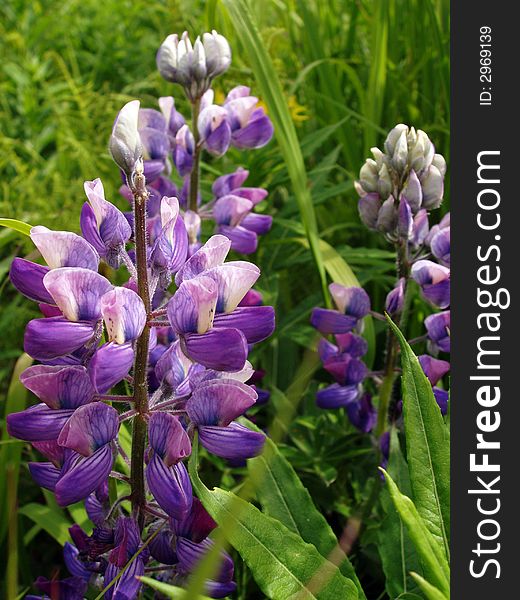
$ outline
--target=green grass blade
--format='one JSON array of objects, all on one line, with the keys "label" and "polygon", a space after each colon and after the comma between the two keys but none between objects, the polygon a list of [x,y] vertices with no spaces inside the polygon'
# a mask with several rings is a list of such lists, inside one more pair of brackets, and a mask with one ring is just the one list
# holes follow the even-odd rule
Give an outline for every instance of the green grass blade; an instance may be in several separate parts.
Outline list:
[{"label": "green grass blade", "polygon": [[319,236],[316,217],[308,184],[308,179],[303,158],[298,139],[281,85],[274,66],[261,38],[248,5],[244,0],[222,0],[228,10],[237,34],[247,54],[249,62],[254,73],[262,98],[266,104],[275,129],[276,138],[287,168],[309,244],[320,279],[325,300],[329,302],[325,269],[319,245]]}]

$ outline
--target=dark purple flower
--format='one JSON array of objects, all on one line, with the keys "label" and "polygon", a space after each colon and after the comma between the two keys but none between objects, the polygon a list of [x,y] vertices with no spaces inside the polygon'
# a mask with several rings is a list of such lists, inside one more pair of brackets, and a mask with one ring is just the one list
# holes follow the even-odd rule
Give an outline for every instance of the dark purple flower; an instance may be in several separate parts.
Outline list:
[{"label": "dark purple flower", "polygon": [[345,407],[350,420],[353,425],[362,432],[366,433],[372,430],[377,421],[377,411],[372,403],[370,394],[366,393],[362,395],[360,399],[346,404]]},{"label": "dark purple flower", "polygon": [[404,302],[404,298],[405,286],[406,282],[404,278],[400,278],[398,282],[394,288],[387,296],[385,304],[385,308],[386,312],[392,316],[400,313],[403,307]]},{"label": "dark purple flower", "polygon": [[450,311],[448,310],[428,316],[424,321],[430,343],[434,351],[450,352]]}]

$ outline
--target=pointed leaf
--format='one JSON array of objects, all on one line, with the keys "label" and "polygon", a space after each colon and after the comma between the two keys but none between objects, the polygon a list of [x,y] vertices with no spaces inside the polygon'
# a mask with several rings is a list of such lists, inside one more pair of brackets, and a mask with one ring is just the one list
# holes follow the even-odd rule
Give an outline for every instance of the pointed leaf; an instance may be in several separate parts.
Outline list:
[{"label": "pointed leaf", "polygon": [[26,223],[15,219],[4,218],[0,218],[0,226],[2,226],[19,232],[25,235],[29,236],[30,232],[32,228],[32,225]]}]

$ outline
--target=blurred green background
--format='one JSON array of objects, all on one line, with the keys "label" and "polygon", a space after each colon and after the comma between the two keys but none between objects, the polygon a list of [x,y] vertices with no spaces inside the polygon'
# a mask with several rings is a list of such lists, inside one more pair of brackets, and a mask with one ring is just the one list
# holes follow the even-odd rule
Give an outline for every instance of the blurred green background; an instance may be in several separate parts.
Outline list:
[{"label": "blurred green background", "polygon": [[[248,84],[256,94],[259,88],[234,23],[222,2],[194,0],[59,0],[34,1],[6,0],[0,7],[0,215],[56,229],[79,230],[79,212],[84,201],[83,181],[102,177],[108,198],[125,208],[125,202],[116,195],[121,180],[106,150],[113,119],[124,102],[137,97],[143,106],[156,107],[157,96],[174,95],[181,112],[185,107],[179,90],[161,79],[155,68],[155,52],[167,34],[187,29],[192,36],[214,28],[229,38],[234,54],[231,69],[216,82],[217,100],[236,84]],[[332,245],[371,292],[374,308],[381,309],[388,288],[393,284],[394,257],[384,243],[360,225],[353,182],[372,145],[381,145],[387,131],[399,121],[425,130],[449,163],[449,2],[445,0],[256,0],[249,5],[282,87],[303,155],[320,238]],[[273,229],[260,243],[257,255],[252,258],[263,270],[259,287],[277,312],[277,330],[270,343],[263,344],[253,361],[268,372],[263,384],[275,392],[267,411],[273,416],[291,384],[300,367],[305,349],[313,345],[313,332],[308,324],[310,307],[323,302],[320,281],[310,252],[302,241],[305,236],[285,157],[276,139],[260,151],[234,152],[202,166],[205,192],[215,176],[241,165],[251,170],[248,184],[266,187],[270,193],[263,209],[275,217]],[[314,408],[315,383],[305,387],[297,401],[303,401],[287,434],[285,451],[331,523],[357,512],[364,490],[359,488],[356,471],[363,472],[370,449],[339,414]],[[0,234],[0,396],[8,395],[11,408],[28,401],[15,382],[7,395],[16,360],[21,356],[24,324],[38,312],[34,305],[15,293],[7,277],[12,256],[32,253],[30,241],[5,228]],[[54,509],[51,498],[35,489],[22,465],[19,492],[4,499],[0,542],[5,556],[16,549],[22,586],[29,586],[36,576],[59,564],[59,545],[27,516],[9,523],[5,503],[45,502]],[[354,558],[377,598],[381,590],[378,560],[368,527]],[[4,430],[0,452],[0,467],[30,456],[29,448],[7,442]],[[244,582],[239,598],[255,598],[246,572],[238,571]],[[16,486],[18,467],[0,475],[4,479]],[[230,486],[235,475],[223,472]],[[345,436],[338,445],[336,431]],[[10,551],[5,544],[10,530]]]}]

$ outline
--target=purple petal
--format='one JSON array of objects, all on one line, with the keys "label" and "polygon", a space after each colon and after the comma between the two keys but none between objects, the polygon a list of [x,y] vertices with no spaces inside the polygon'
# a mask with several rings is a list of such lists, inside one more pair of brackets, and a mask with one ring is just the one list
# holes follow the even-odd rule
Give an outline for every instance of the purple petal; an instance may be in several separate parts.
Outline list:
[{"label": "purple petal", "polygon": [[94,354],[88,366],[89,373],[98,393],[105,394],[114,386],[127,376],[133,364],[134,356],[134,351],[130,343],[121,345],[110,342],[99,347]]},{"label": "purple petal", "polygon": [[344,354],[330,359],[324,363],[324,367],[336,380],[340,384],[346,386],[359,384],[366,376],[367,372],[366,365],[358,359],[352,358],[347,354]]},{"label": "purple petal", "polygon": [[370,229],[376,229],[379,212],[382,204],[379,194],[375,193],[370,193],[361,197],[358,202],[358,209],[362,222]]},{"label": "purple petal", "polygon": [[[339,348],[327,340],[323,338],[321,338],[318,343],[318,354],[322,362],[329,360],[338,355],[339,351]],[[348,333],[344,335],[349,335]]]},{"label": "purple petal", "polygon": [[272,138],[274,131],[271,121],[261,108],[253,117],[247,125],[232,132],[232,144],[239,149],[250,149],[259,148],[267,144]]},{"label": "purple petal", "polygon": [[242,186],[250,172],[240,167],[235,172],[218,177],[214,182],[212,186],[212,191],[216,198],[219,198]]},{"label": "purple petal", "polygon": [[[145,570],[144,563],[141,557],[137,557],[124,571],[122,575],[114,586],[109,589],[105,594],[105,600],[133,600],[138,597],[142,584],[138,578],[145,574]],[[113,565],[109,563],[104,576],[104,586],[107,586],[119,573],[119,569]]]},{"label": "purple petal", "polygon": [[194,278],[202,272],[217,266],[222,265],[230,249],[230,241],[225,237],[221,235],[214,235],[194,254],[178,272],[175,279],[176,284],[179,285],[182,281]]},{"label": "purple petal", "polygon": [[272,216],[263,214],[252,213],[247,215],[241,222],[241,226],[260,235],[264,235],[271,229],[273,218]]},{"label": "purple petal", "polygon": [[80,226],[83,237],[92,245],[101,257],[105,257],[107,253],[107,249],[100,235],[96,218],[94,211],[88,202],[84,202],[80,215]]},{"label": "purple petal", "polygon": [[414,218],[413,225],[412,234],[410,239],[410,243],[417,247],[423,245],[428,235],[429,227],[428,214],[425,209],[421,209]]},{"label": "purple petal", "polygon": [[394,315],[401,312],[404,302],[405,280],[404,278],[400,278],[396,286],[387,296],[385,303],[385,309],[390,315]]},{"label": "purple petal", "polygon": [[74,409],[91,401],[95,392],[87,371],[84,366],[62,366],[36,365],[28,368],[21,374],[20,380],[25,387],[32,392],[43,402],[53,409],[63,408],[68,409]]},{"label": "purple petal", "polygon": [[175,342],[169,346],[167,350],[160,357],[155,367],[155,374],[159,382],[166,385],[171,391],[175,391],[186,379],[190,367],[192,363],[181,351],[179,342]]},{"label": "purple petal", "polygon": [[310,322],[312,326],[322,333],[324,334],[347,333],[351,331],[357,326],[358,320],[357,318],[349,315],[342,314],[335,310],[325,309],[317,307],[312,310]]},{"label": "purple petal", "polygon": [[404,196],[402,196],[399,202],[398,215],[398,228],[399,234],[402,239],[407,240],[411,237],[413,230],[413,221],[412,210],[409,204]]},{"label": "purple petal", "polygon": [[205,580],[205,592],[212,598],[224,598],[236,591],[237,585],[234,581],[224,582],[219,582],[211,580]]},{"label": "purple petal", "polygon": [[251,201],[241,197],[229,194],[218,199],[214,205],[213,210],[213,215],[217,224],[234,226],[238,225],[242,218],[253,209],[253,205]]},{"label": "purple petal", "polygon": [[183,520],[172,520],[172,524],[175,534],[178,536],[189,539],[197,543],[206,538],[217,525],[202,504],[198,498],[194,497],[191,510]]},{"label": "purple petal", "polygon": [[[151,259],[155,267],[159,269],[164,269],[171,273],[177,272],[181,266],[185,263],[188,251],[188,247],[189,241],[186,227],[182,218],[176,216],[166,223],[158,236],[152,251]],[[178,203],[177,199],[174,200]]]},{"label": "purple petal", "polygon": [[24,340],[24,348],[26,353],[38,360],[47,360],[66,355],[78,349],[90,340],[94,332],[94,324],[89,322],[71,322],[61,317],[51,317],[49,318],[35,319],[29,322],[26,328]]},{"label": "purple petal", "polygon": [[[43,577],[38,577],[34,584],[45,596],[40,595],[31,597],[38,600],[50,598],[53,600],[57,598],[60,600],[83,600],[88,585],[84,578],[75,576],[62,580],[49,580]],[[26,599],[31,598],[30,596],[25,596]]]},{"label": "purple petal", "polygon": [[209,330],[206,334],[187,334],[181,342],[183,352],[192,360],[201,364],[210,369],[214,369],[220,371],[228,371],[232,372],[241,370],[244,366],[248,353],[248,348],[247,341],[243,333],[237,329],[229,328],[217,328]]},{"label": "purple petal", "polygon": [[123,344],[127,342],[136,340],[141,334],[145,326],[147,319],[146,311],[142,300],[139,295],[132,290],[124,287],[115,287],[103,295],[100,302],[101,313],[106,326],[109,341],[119,344]]},{"label": "purple petal", "polygon": [[59,231],[52,231],[43,226],[36,226],[31,229],[30,236],[33,242],[40,252],[46,262],[51,269],[63,267],[79,267],[96,271],[99,263],[99,255],[95,250],[85,239],[71,232]]},{"label": "purple petal", "polygon": [[151,556],[160,563],[167,565],[173,565],[178,562],[178,558],[174,548],[174,543],[172,531],[162,529],[149,544],[149,548]]},{"label": "purple petal", "polygon": [[433,387],[446,374],[450,371],[450,363],[446,361],[437,359],[427,355],[421,355],[417,357],[425,374]]},{"label": "purple petal", "polygon": [[53,463],[47,462],[29,462],[28,465],[31,475],[39,486],[54,492],[56,484],[60,477],[61,471]]},{"label": "purple petal", "polygon": [[263,298],[261,293],[253,289],[250,289],[239,303],[239,306],[249,307],[250,306],[258,306],[263,304]]},{"label": "purple petal", "polygon": [[370,300],[368,295],[364,289],[360,287],[346,287],[332,282],[329,286],[330,292],[339,311],[347,315],[360,319],[366,316],[370,310]]},{"label": "purple petal", "polygon": [[316,402],[319,407],[324,409],[333,408],[338,408],[349,405],[351,403],[356,401],[360,396],[360,390],[358,385],[343,386],[336,383],[318,391],[316,397]]},{"label": "purple petal", "polygon": [[58,438],[58,445],[71,449],[84,456],[90,456],[97,450],[117,437],[119,426],[118,412],[112,407],[101,402],[95,402],[77,409],[62,429]]},{"label": "purple petal", "polygon": [[167,306],[169,320],[174,330],[178,333],[196,333],[203,334],[211,327],[217,304],[218,294],[217,282],[205,276],[200,276],[182,282]]},{"label": "purple petal", "polygon": [[433,387],[433,391],[435,399],[443,415],[446,415],[448,411],[449,393],[442,389],[437,387]]},{"label": "purple petal", "polygon": [[203,383],[197,387],[186,404],[186,410],[190,419],[198,426],[207,425],[216,425],[224,427],[244,413],[255,403],[257,396],[256,392],[248,385],[232,379],[218,379]]},{"label": "purple petal", "polygon": [[[213,547],[214,543],[211,539],[206,539],[198,543],[192,541],[180,536],[177,541],[177,552],[180,565],[184,571],[191,572],[195,570],[197,565],[207,552]],[[218,572],[215,577],[215,580],[221,582],[228,582],[233,578],[234,570],[233,559],[226,553],[222,551],[219,553],[220,559],[220,567]]]},{"label": "purple petal", "polygon": [[114,549],[110,552],[109,559],[110,563],[118,567],[123,567],[127,562],[138,550],[141,540],[139,527],[135,520],[131,517],[119,517],[117,520],[114,535]]},{"label": "purple petal", "polygon": [[342,334],[336,335],[336,339],[340,351],[348,353],[353,358],[359,358],[367,353],[368,345],[365,339],[352,333]]},{"label": "purple petal", "polygon": [[376,424],[377,420],[377,411],[372,404],[370,394],[366,393],[357,401],[346,404],[346,411],[352,424],[361,431],[365,433],[371,431]]},{"label": "purple petal", "polygon": [[229,313],[234,310],[250,288],[254,285],[260,275],[260,271],[258,267],[252,263],[244,261],[230,261],[220,266],[214,267],[206,272],[205,276],[209,277],[214,280],[218,287],[217,313]]},{"label": "purple petal", "polygon": [[176,519],[181,520],[185,517],[191,508],[192,500],[192,491],[190,479],[183,463],[178,463],[171,467],[168,467],[158,454],[154,454],[146,468],[146,478],[151,492],[159,505],[167,514]]},{"label": "purple petal", "polygon": [[72,544],[66,541],[63,550],[64,562],[70,574],[74,576],[83,578],[84,580],[88,582],[92,576],[92,572],[87,569],[79,558],[79,550]]},{"label": "purple petal", "polygon": [[202,445],[210,452],[216,455],[230,460],[251,458],[261,453],[265,439],[265,435],[260,432],[253,431],[235,422],[231,422],[227,427],[211,426],[205,426],[199,427],[199,438]]},{"label": "purple petal", "polygon": [[45,404],[38,404],[20,412],[7,414],[7,431],[11,437],[13,437],[30,442],[37,442],[47,440],[55,440],[58,436],[61,430],[73,412],[72,410],[54,410],[50,408]]},{"label": "purple petal", "polygon": [[240,187],[240,188],[232,190],[232,193],[237,196],[245,198],[251,201],[254,206],[266,198],[268,194],[268,191],[262,188],[244,187]]},{"label": "purple petal", "polygon": [[443,264],[449,266],[450,264],[450,226],[439,230],[432,238],[430,244],[433,255]]},{"label": "purple petal", "polygon": [[251,254],[257,251],[258,243],[258,238],[255,232],[251,231],[240,225],[235,227],[224,225],[220,225],[218,228],[218,233],[227,237],[231,242],[231,248],[236,252],[243,254]]},{"label": "purple petal", "polygon": [[44,284],[65,317],[71,321],[97,321],[101,316],[100,298],[112,288],[112,284],[104,277],[96,272],[82,268],[65,267],[55,269],[46,274],[44,278]]},{"label": "purple petal", "polygon": [[164,160],[144,160],[144,173],[147,183],[151,183],[155,180],[162,174],[165,169],[165,164]]},{"label": "purple petal", "polygon": [[450,352],[450,310],[430,315],[424,321],[428,336],[435,347],[444,352]]},{"label": "purple petal", "polygon": [[188,436],[177,417],[171,414],[163,412],[155,412],[150,416],[149,423],[149,442],[154,451],[158,454],[168,467],[172,466],[182,459],[185,458],[191,454],[191,444]]},{"label": "purple petal", "polygon": [[34,301],[49,304],[54,304],[54,300],[43,284],[43,278],[49,272],[49,268],[21,258],[15,258],[11,264],[10,273],[10,278],[12,283],[17,290],[24,295]]},{"label": "purple petal", "polygon": [[220,158],[228,149],[231,141],[231,130],[228,122],[224,119],[216,128],[205,136],[203,136],[205,147],[209,153]]},{"label": "purple petal", "polygon": [[67,506],[84,499],[90,494],[96,490],[108,476],[112,468],[114,459],[111,446],[107,444],[90,456],[86,458],[78,456],[71,466],[57,483],[55,491],[57,503],[61,506]]},{"label": "purple petal", "polygon": [[241,330],[245,336],[249,344],[257,343],[269,337],[274,332],[275,326],[275,315],[273,307],[267,306],[253,306],[251,307],[238,307],[232,312],[228,314],[216,315],[213,322],[213,327],[218,328],[227,327]]}]

